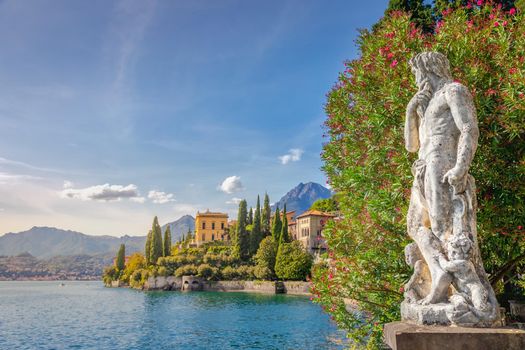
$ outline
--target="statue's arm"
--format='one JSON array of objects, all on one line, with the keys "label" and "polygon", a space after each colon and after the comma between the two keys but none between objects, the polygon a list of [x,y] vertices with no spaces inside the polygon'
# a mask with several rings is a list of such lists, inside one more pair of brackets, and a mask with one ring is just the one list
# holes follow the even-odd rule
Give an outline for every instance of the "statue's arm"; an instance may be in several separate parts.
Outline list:
[{"label": "statue's arm", "polygon": [[457,160],[454,169],[454,175],[459,178],[463,178],[467,174],[477,148],[479,133],[475,108],[472,97],[467,88],[459,83],[454,83],[447,88],[445,94],[449,107],[455,123],[460,132],[457,151]]},{"label": "statue's arm", "polygon": [[419,148],[419,133],[418,126],[417,103],[416,96],[414,96],[407,106],[406,113],[404,134],[405,140],[405,147],[408,152],[417,152]]}]

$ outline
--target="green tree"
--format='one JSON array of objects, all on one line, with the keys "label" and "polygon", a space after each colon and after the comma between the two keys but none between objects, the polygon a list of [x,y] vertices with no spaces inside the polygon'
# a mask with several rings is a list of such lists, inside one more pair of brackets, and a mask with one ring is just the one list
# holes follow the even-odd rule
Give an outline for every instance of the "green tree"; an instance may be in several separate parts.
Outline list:
[{"label": "green tree", "polygon": [[[403,298],[403,286],[412,274],[404,259],[404,247],[410,242],[406,233],[406,217],[413,178],[410,167],[417,157],[405,151],[403,129],[406,106],[417,90],[407,61],[416,53],[427,51],[440,51],[449,58],[454,78],[469,88],[473,95],[480,130],[479,145],[470,171],[476,180],[478,205],[478,238],[485,267],[500,301],[511,293],[524,293],[517,285],[517,277],[525,272],[525,241],[523,237],[523,220],[525,213],[525,82],[524,48],[525,44],[525,15],[519,11],[505,12],[489,5],[470,9],[461,7],[446,13],[435,33],[424,35],[411,20],[409,15],[397,13],[386,17],[371,31],[363,31],[358,40],[360,52],[358,59],[346,62],[338,81],[327,95],[326,112],[326,127],[329,140],[323,147],[323,168],[340,200],[341,221],[328,221],[323,233],[329,249],[330,263],[316,266],[313,275],[315,300],[323,306],[357,343],[380,347],[383,323],[400,319],[399,306]],[[344,302],[346,298],[355,300],[361,314],[346,311]]]},{"label": "green tree", "polygon": [[313,259],[311,255],[305,251],[302,245],[299,241],[294,241],[292,242],[279,245],[275,266],[275,272],[278,278],[286,280],[304,280],[311,270]]},{"label": "green tree", "polygon": [[261,228],[262,233],[264,237],[265,237],[271,234],[271,213],[270,202],[269,197],[267,193],[265,193],[264,202],[262,211]]},{"label": "green tree", "polygon": [[310,208],[310,210],[316,210],[324,212],[335,212],[339,210],[339,204],[335,196],[330,197],[332,198],[323,199],[319,199],[314,202]]},{"label": "green tree", "polygon": [[235,233],[234,247],[235,255],[244,261],[249,258],[249,254],[250,244],[248,232],[246,228],[247,224],[247,204],[246,200],[242,200],[239,204],[236,235]]},{"label": "green tree", "polygon": [[282,229],[282,223],[279,208],[277,205],[276,210],[273,218],[272,229],[272,235],[275,241],[279,242]]},{"label": "green tree", "polygon": [[157,216],[155,216],[153,221],[152,228],[152,235],[150,251],[150,264],[156,264],[159,257],[163,257],[163,249],[162,234],[160,225],[159,225]]},{"label": "green tree", "polygon": [[[257,278],[266,279],[272,279],[275,275],[275,265],[278,245],[277,244],[272,236],[267,236],[261,241],[257,252],[254,257],[258,270],[262,272],[260,275],[256,276]],[[265,272],[269,270],[269,274]]]},{"label": "green tree", "polygon": [[256,253],[259,247],[259,245],[263,237],[261,229],[261,215],[260,198],[258,195],[257,200],[256,207],[254,215],[252,231],[250,235],[250,251],[252,255]]},{"label": "green tree", "polygon": [[151,230],[148,233],[145,245],[144,253],[146,262],[147,263],[145,264],[149,266],[151,263],[151,245],[153,233]]},{"label": "green tree", "polygon": [[394,11],[402,11],[410,13],[412,21],[422,28],[428,32],[433,30],[434,26],[434,19],[433,15],[432,6],[428,4],[425,4],[424,0],[390,0],[386,12],[385,10],[385,15],[389,15]]},{"label": "green tree", "polygon": [[125,268],[125,245],[123,244],[121,244],[118,251],[115,262],[115,266],[119,272],[122,272]]},{"label": "green tree", "polygon": [[283,243],[288,243],[291,241],[289,236],[288,227],[288,221],[287,217],[286,204],[284,204],[284,206],[282,216],[283,216],[282,223],[282,227],[280,235],[279,244],[280,245]]},{"label": "green tree", "polygon": [[253,209],[251,206],[249,211],[248,218],[248,225],[253,225],[253,218],[254,216]]},{"label": "green tree", "polygon": [[171,246],[172,241],[170,227],[171,226],[167,225],[164,235],[163,248],[163,255],[166,256],[170,256],[171,254]]}]

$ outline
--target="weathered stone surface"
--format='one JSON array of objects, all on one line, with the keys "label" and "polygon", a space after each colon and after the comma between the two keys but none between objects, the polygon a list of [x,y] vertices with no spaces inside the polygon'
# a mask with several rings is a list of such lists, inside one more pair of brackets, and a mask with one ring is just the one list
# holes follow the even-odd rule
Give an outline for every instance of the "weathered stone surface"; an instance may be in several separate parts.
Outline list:
[{"label": "weathered stone surface", "polygon": [[386,344],[395,350],[493,350],[520,350],[525,349],[525,331],[516,329],[504,328],[476,328],[441,326],[424,326],[406,322],[395,322],[384,325],[384,339]]},{"label": "weathered stone surface", "polygon": [[155,277],[149,277],[144,285],[144,290],[180,290],[182,283],[180,277],[170,276],[166,277],[162,276]]},{"label": "weathered stone surface", "polygon": [[286,294],[301,295],[310,295],[310,283],[306,282],[298,281],[286,281],[284,282],[283,283],[285,288]]},{"label": "weathered stone surface", "polygon": [[418,158],[412,168],[414,178],[407,220],[408,234],[415,242],[406,247],[405,252],[407,263],[414,268],[414,274],[405,287],[405,298],[402,315],[404,320],[425,323],[488,326],[498,318],[498,304],[483,267],[477,240],[476,213],[477,206],[475,180],[468,172],[477,147],[479,133],[475,108],[470,93],[466,87],[454,81],[451,75],[448,59],[442,54],[435,52],[424,52],[415,56],[410,62],[419,90],[408,104],[406,112],[405,135],[406,149],[410,152],[418,152]]}]

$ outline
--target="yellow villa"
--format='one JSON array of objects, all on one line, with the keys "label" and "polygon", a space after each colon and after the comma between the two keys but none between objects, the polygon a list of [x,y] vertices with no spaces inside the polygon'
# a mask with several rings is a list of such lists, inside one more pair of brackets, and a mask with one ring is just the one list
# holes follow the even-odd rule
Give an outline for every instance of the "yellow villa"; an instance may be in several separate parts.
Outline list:
[{"label": "yellow villa", "polygon": [[219,240],[223,241],[230,239],[227,233],[228,223],[228,213],[210,212],[208,209],[205,213],[197,212],[195,223],[195,236],[194,243],[199,246],[207,242]]}]

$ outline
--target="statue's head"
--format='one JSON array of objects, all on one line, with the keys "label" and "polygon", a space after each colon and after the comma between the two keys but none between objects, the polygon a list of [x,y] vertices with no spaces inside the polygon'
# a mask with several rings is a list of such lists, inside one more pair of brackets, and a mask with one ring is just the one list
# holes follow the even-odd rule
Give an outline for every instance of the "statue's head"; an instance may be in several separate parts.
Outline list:
[{"label": "statue's head", "polygon": [[449,260],[466,260],[470,258],[470,256],[473,244],[472,240],[464,233],[460,233],[451,237],[448,241],[447,246],[447,252]]},{"label": "statue's head", "polygon": [[443,79],[450,80],[452,79],[450,71],[450,64],[446,56],[438,52],[421,52],[408,61],[413,73],[416,77],[416,83],[421,87],[421,83],[427,79],[431,79],[433,75]]}]

